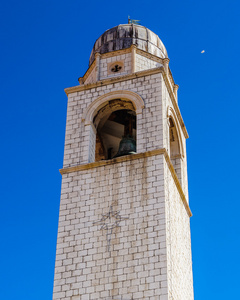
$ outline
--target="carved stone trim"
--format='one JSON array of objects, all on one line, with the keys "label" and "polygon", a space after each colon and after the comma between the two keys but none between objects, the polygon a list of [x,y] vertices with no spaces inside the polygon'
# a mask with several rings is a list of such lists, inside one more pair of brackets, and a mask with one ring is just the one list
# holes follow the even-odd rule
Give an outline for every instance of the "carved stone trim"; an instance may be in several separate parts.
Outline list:
[{"label": "carved stone trim", "polygon": [[111,113],[118,110],[123,109],[125,109],[135,111],[135,107],[134,107],[132,102],[127,100],[119,99],[113,99],[115,100],[111,100],[105,103],[105,105],[99,109],[94,117],[94,125],[93,123],[94,128],[98,128],[98,125],[101,120],[104,116],[110,116]]},{"label": "carved stone trim", "polygon": [[180,153],[181,157],[184,157],[184,150],[183,146],[182,137],[180,133],[180,130],[179,121],[173,108],[168,106],[167,111],[167,117],[169,121],[169,118],[172,118],[176,128],[178,140],[179,140]]},{"label": "carved stone trim", "polygon": [[118,50],[102,54],[101,53],[102,58],[114,57],[114,56],[126,54],[131,52],[131,48],[127,48],[127,49]]},{"label": "carved stone trim", "polygon": [[149,53],[143,50],[141,50],[137,48],[136,49],[136,53],[142,56],[152,60],[160,63],[163,64],[163,58],[161,58],[152,54]]},{"label": "carved stone trim", "polygon": [[172,86],[167,75],[166,74],[165,70],[163,73],[162,71],[164,81],[165,81],[166,86],[170,97],[174,108],[176,113],[177,118],[182,129],[184,135],[186,139],[190,137],[189,136],[186,128],[178,106],[177,100],[172,88]]},{"label": "carved stone trim", "polygon": [[113,74],[124,72],[124,61],[122,60],[118,61],[116,61],[114,62],[108,63],[107,68],[108,75]]},{"label": "carved stone trim", "polygon": [[68,95],[75,92],[79,92],[93,88],[97,88],[97,87],[106,85],[120,82],[136,78],[155,74],[162,73],[163,77],[164,80],[166,85],[171,99],[176,112],[176,114],[179,120],[179,122],[183,131],[185,138],[189,137],[183,120],[177,103],[176,98],[173,92],[172,86],[165,72],[163,67],[158,67],[156,68],[137,72],[133,74],[124,75],[116,77],[109,78],[104,80],[93,83],[80,86],[80,85],[64,89],[65,93]]},{"label": "carved stone trim", "polygon": [[91,73],[94,68],[95,68],[96,64],[96,60],[94,60],[94,61],[88,69],[82,78],[83,82],[84,83]]},{"label": "carved stone trim", "polygon": [[95,115],[108,101],[116,99],[126,100],[130,100],[132,103],[134,107],[136,114],[141,114],[144,107],[144,102],[142,98],[137,94],[133,92],[124,90],[118,90],[120,91],[116,91],[110,92],[99,97],[92,102],[88,107],[83,114],[82,121],[84,121],[86,125],[91,124]]},{"label": "carved stone trim", "polygon": [[159,155],[163,154],[165,159],[167,163],[167,164],[175,183],[182,201],[187,213],[190,218],[192,215],[191,211],[185,196],[178,178],[170,159],[170,158],[165,148],[161,148],[163,149],[159,149],[145,152],[141,153],[133,154],[120,157],[109,160],[100,161],[72,167],[61,169],[60,168],[60,172],[62,175],[74,172],[83,171],[90,169],[95,168],[102,166],[111,165],[125,161],[127,161],[144,158],[147,157]]}]

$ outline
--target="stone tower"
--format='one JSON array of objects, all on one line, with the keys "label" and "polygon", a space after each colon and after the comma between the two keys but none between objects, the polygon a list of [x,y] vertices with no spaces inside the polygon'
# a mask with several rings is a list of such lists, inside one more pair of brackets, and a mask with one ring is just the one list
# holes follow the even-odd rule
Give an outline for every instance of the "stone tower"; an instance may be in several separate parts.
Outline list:
[{"label": "stone tower", "polygon": [[178,106],[177,87],[173,79],[169,66],[169,60],[166,49],[158,36],[145,27],[133,24],[125,24],[109,29],[98,38],[94,45],[90,58],[89,67],[84,76],[79,79],[80,85],[65,89],[68,99],[64,160],[64,164],[61,170],[62,182],[53,299],[62,300],[92,300],[109,299],[128,300],[132,299],[163,300],[193,300],[192,261],[191,256],[190,221],[191,213],[188,202],[188,187],[185,139],[189,137]]}]

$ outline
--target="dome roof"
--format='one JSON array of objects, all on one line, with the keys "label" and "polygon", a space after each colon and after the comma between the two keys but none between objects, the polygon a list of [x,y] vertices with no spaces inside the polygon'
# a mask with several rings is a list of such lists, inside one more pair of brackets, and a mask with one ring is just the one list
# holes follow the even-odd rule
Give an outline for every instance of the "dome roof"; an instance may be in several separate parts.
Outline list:
[{"label": "dome roof", "polygon": [[134,24],[123,24],[112,28],[104,32],[96,41],[93,47],[89,62],[90,66],[94,60],[96,51],[102,54],[131,47],[131,45],[136,45],[137,48],[145,51],[162,58],[166,58],[168,57],[166,49],[159,37],[154,33],[150,30],[143,26],[138,25]]}]

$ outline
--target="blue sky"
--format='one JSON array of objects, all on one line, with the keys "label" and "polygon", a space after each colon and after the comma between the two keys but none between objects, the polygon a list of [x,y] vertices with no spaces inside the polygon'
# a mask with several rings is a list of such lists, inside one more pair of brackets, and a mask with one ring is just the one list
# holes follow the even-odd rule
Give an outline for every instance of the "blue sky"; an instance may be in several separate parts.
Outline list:
[{"label": "blue sky", "polygon": [[239,127],[240,91],[239,87],[240,51],[239,35],[240,25],[240,1],[206,1],[175,0],[163,1],[119,1],[114,4],[110,1],[44,0],[40,1],[32,0],[9,0],[1,3],[0,18],[0,51],[1,147],[0,230],[1,244],[0,299],[16,300],[30,300],[51,299],[52,295],[56,241],[61,182],[59,170],[62,166],[67,98],[63,89],[78,84],[77,78],[83,75],[87,69],[89,56],[95,40],[106,30],[119,24],[127,23],[128,14],[134,19],[140,19],[142,24],[158,34],[166,47],[170,58],[170,65],[175,81],[179,86],[179,105],[190,137],[187,144],[190,205],[193,215],[191,222],[195,300],[230,299],[238,299],[239,291],[238,285],[240,262],[239,218],[240,200],[238,189],[239,185]]}]

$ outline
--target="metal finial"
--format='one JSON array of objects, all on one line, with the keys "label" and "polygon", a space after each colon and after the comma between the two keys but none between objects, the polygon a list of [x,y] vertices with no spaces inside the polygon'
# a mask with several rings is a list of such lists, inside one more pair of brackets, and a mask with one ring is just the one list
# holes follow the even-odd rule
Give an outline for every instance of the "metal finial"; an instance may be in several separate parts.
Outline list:
[{"label": "metal finial", "polygon": [[130,16],[128,16],[128,24],[134,24],[139,25],[140,23],[139,24],[140,20],[135,20],[130,18]]}]

